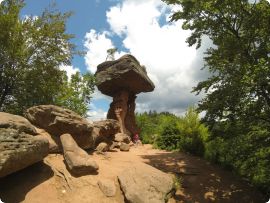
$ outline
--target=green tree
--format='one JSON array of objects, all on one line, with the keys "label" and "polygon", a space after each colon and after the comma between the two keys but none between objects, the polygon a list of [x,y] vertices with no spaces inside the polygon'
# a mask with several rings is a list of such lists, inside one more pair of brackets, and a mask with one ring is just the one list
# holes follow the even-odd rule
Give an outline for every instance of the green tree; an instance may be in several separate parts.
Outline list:
[{"label": "green tree", "polygon": [[227,0],[207,0],[203,1],[191,0],[163,0],[169,4],[177,4],[181,5],[181,9],[172,14],[171,21],[183,20],[183,24],[182,28],[191,30],[193,34],[186,40],[190,46],[197,44],[197,48],[200,47],[203,36],[207,36],[212,40],[213,46],[207,50],[205,60],[205,67],[212,73],[211,77],[200,83],[194,88],[194,92],[200,93],[202,91],[207,92],[206,97],[199,103],[199,109],[206,112],[205,120],[210,124],[223,119],[228,120],[233,123],[236,119],[240,119],[246,122],[257,122],[258,120],[270,124],[270,66],[269,62],[270,38],[270,4],[265,0],[254,1],[242,0],[235,1]]},{"label": "green tree", "polygon": [[71,76],[71,80],[69,81],[67,80],[67,76],[64,85],[62,85],[61,90],[56,98],[56,99],[55,103],[60,106],[63,106],[74,111],[83,116],[87,116],[87,111],[89,110],[88,105],[89,104],[91,99],[91,95],[94,91],[95,79],[93,75],[89,73],[84,74],[82,75],[81,76],[79,72],[77,72]]},{"label": "green tree", "polygon": [[[20,11],[25,4],[20,0],[5,0],[0,5],[0,110],[18,114],[22,114],[25,109],[34,105],[45,104],[59,104],[64,106],[70,108],[76,97],[80,102],[80,106],[78,102],[71,108],[81,114],[85,114],[85,109],[89,103],[90,95],[93,92],[92,87],[89,83],[93,82],[92,76],[88,74],[84,76],[77,75],[78,84],[85,84],[83,89],[82,87],[79,92],[72,91],[73,95],[65,98],[66,100],[64,103],[61,91],[69,89],[77,82],[68,82],[65,72],[59,69],[59,65],[70,65],[73,55],[82,53],[75,50],[75,45],[70,42],[74,35],[66,34],[66,20],[70,17],[71,13],[61,13],[52,7],[45,10],[39,17],[31,17],[20,18]],[[78,107],[78,110],[74,109]]]}]

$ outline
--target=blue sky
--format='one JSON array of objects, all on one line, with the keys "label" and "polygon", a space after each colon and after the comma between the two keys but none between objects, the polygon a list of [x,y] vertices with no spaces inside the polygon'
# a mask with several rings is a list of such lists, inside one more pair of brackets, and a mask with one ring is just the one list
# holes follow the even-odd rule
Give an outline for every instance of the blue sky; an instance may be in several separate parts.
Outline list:
[{"label": "blue sky", "polygon": [[[72,11],[73,15],[68,19],[67,24],[67,32],[70,33],[75,34],[75,38],[71,41],[81,50],[85,50],[83,45],[84,41],[85,33],[89,31],[90,28],[97,30],[105,30],[109,29],[109,25],[106,21],[106,11],[109,7],[114,5],[116,1],[109,1],[105,0],[101,1],[93,0],[58,0],[50,1],[52,0],[25,0],[26,6],[22,10],[21,15],[39,15],[43,12],[45,8],[47,8],[54,3],[56,4],[56,8],[63,12],[67,12]],[[85,65],[84,58],[80,56],[75,56],[73,61],[73,65],[79,68],[83,72],[87,70]]]},{"label": "blue sky", "polygon": [[[71,11],[75,14],[67,21],[67,32],[75,35],[73,42],[77,45],[78,49],[86,51],[86,56],[75,56],[71,66],[66,66],[60,67],[70,74],[78,70],[82,72],[88,71],[95,72],[97,65],[105,60],[107,48],[117,47],[118,51],[115,56],[117,58],[127,53],[131,53],[139,60],[141,64],[145,65],[150,79],[154,82],[156,87],[154,91],[150,93],[142,93],[138,95],[137,102],[137,112],[142,112],[150,110],[163,111],[168,111],[180,115],[186,111],[187,107],[196,104],[201,97],[190,93],[192,89],[196,84],[207,76],[207,73],[199,70],[203,65],[202,55],[205,48],[209,46],[209,42],[204,43],[201,49],[197,50],[193,47],[188,47],[185,41],[191,32],[181,30],[181,22],[169,23],[169,17],[171,12],[180,8],[168,6],[160,0],[62,0],[25,0],[26,5],[23,9],[21,15],[40,15],[42,11],[55,1],[56,8],[63,12]],[[93,120],[97,120],[105,118],[111,98],[107,97],[96,91],[93,96],[89,114]]]}]

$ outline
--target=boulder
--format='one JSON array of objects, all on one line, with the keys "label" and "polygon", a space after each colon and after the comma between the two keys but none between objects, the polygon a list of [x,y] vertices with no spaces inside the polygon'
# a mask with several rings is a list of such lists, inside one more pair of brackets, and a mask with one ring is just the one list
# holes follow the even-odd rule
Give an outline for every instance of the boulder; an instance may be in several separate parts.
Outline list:
[{"label": "boulder", "polygon": [[95,121],[93,122],[93,126],[94,130],[98,133],[98,136],[105,136],[107,137],[112,136],[119,132],[120,130],[120,126],[118,121],[116,120],[111,119],[107,119],[105,120],[99,121]]},{"label": "boulder", "polygon": [[120,151],[129,151],[130,147],[129,144],[123,143],[123,141],[120,145]]},{"label": "boulder", "polygon": [[96,172],[99,168],[95,161],[82,149],[79,147],[73,138],[70,134],[61,134],[60,139],[62,144],[64,157],[68,168],[73,174],[79,175],[83,175],[91,173]]},{"label": "boulder", "polygon": [[60,143],[60,138],[58,136],[54,136],[49,133],[43,129],[36,128],[37,134],[43,137],[48,140],[49,144],[49,153],[60,153],[62,150],[61,141]]},{"label": "boulder", "polygon": [[104,194],[105,195],[108,197],[112,197],[115,196],[116,192],[116,187],[114,181],[107,179],[103,179],[98,181],[98,185],[100,189]]},{"label": "boulder", "polygon": [[109,145],[109,150],[113,150],[115,148],[119,148],[120,147],[119,142],[114,142],[114,140],[110,146]]},{"label": "boulder", "polygon": [[130,144],[130,140],[131,141],[129,136],[123,133],[117,133],[116,135],[115,133],[114,141],[119,142],[123,142],[128,144],[129,142]]},{"label": "boulder", "polygon": [[96,80],[96,84],[99,90],[104,94],[112,97],[118,92],[124,89],[125,90],[134,94],[137,94],[141,92],[149,92],[154,90],[154,85],[147,75],[145,67],[141,66],[135,57],[131,55],[125,55],[117,60],[111,61],[106,61],[97,66],[97,70],[95,74]]},{"label": "boulder", "polygon": [[120,131],[119,121],[111,119],[106,119],[108,120],[105,120],[93,122],[93,129],[92,136],[95,144],[93,145],[97,146],[102,142],[104,142],[108,144],[109,145],[111,145],[114,138],[114,135]]},{"label": "boulder", "polygon": [[24,132],[32,135],[36,135],[37,133],[35,128],[28,120],[21,116],[10,114],[8,113],[0,112],[0,128],[7,128],[16,129],[20,132]]},{"label": "boulder", "polygon": [[136,203],[164,203],[168,194],[172,191],[173,187],[173,177],[161,171],[146,164],[141,163],[141,164],[132,165],[121,172],[118,176],[119,182],[122,190],[126,198],[129,202]]},{"label": "boulder", "polygon": [[[0,177],[3,177],[7,175],[20,170],[28,166],[40,161],[48,154],[49,150],[49,145],[48,141],[40,136],[36,136],[30,135],[24,132],[20,132],[21,129],[28,131],[29,129],[19,127],[19,129],[5,128],[0,128]],[[14,125],[11,126],[14,127]]]},{"label": "boulder", "polygon": [[67,133],[71,134],[76,141],[79,146],[85,149],[89,148],[93,148],[94,144],[93,138],[91,135],[93,127],[88,121],[80,116],[76,113],[70,110],[60,107],[52,105],[41,105],[39,106],[35,106],[28,109],[25,114],[26,118],[32,123],[40,128],[44,129],[48,132],[53,136],[59,136],[63,134]]},{"label": "boulder", "polygon": [[109,150],[109,145],[107,143],[101,142],[96,148],[97,153],[101,153],[105,152]]}]

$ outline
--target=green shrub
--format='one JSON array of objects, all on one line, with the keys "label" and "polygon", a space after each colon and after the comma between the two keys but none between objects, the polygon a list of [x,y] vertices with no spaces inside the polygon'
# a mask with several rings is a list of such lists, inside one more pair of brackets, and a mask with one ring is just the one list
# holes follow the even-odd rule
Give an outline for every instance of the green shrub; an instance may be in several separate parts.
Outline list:
[{"label": "green shrub", "polygon": [[259,188],[268,194],[270,194],[270,132],[266,129],[261,128],[257,126],[252,128],[247,134],[241,134],[237,136],[233,136],[225,139],[220,137],[217,137],[205,143],[205,158],[212,161],[233,169],[240,175],[247,178],[251,183]]},{"label": "green shrub", "polygon": [[169,123],[165,125],[162,131],[160,137],[159,135],[156,141],[156,146],[161,149],[172,150],[180,149],[179,148],[180,135],[180,131],[178,127],[176,122],[172,123]]},{"label": "green shrub", "polygon": [[209,135],[208,130],[200,121],[198,113],[196,112],[194,107],[190,107],[184,117],[180,119],[179,126],[181,134],[180,133],[179,149],[196,155],[203,155],[204,153],[204,141],[205,143],[207,139],[208,140]]}]

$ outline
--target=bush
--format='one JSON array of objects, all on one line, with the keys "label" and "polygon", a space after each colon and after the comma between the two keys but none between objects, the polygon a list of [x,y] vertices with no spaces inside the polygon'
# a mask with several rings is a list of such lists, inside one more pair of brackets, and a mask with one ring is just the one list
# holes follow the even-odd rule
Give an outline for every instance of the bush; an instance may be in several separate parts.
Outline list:
[{"label": "bush", "polygon": [[200,121],[198,113],[196,112],[194,107],[190,107],[184,117],[180,119],[179,127],[181,132],[179,144],[179,149],[196,155],[203,155],[204,153],[204,144],[208,139],[209,135],[208,130]]},{"label": "bush", "polygon": [[158,113],[154,111],[149,111],[151,112],[140,114],[136,114],[136,122],[138,126],[141,130],[140,135],[141,139],[144,144],[155,144],[156,141],[161,134],[165,126],[169,123],[175,122],[179,119],[174,115],[166,112]]},{"label": "bush", "polygon": [[205,158],[212,161],[233,169],[242,176],[247,178],[251,183],[259,188],[263,191],[270,195],[270,132],[266,129],[261,128],[257,126],[251,129],[247,134],[241,134],[237,136],[233,136],[225,139],[220,137],[215,138],[205,144]]},{"label": "bush", "polygon": [[159,120],[163,121],[159,124],[160,132],[155,142],[154,141],[155,146],[161,149],[172,150],[179,150],[187,152],[198,155],[204,155],[204,143],[209,138],[208,129],[204,125],[200,123],[198,114],[193,107],[190,107],[184,117],[175,119],[171,119],[164,117]]},{"label": "bush", "polygon": [[180,131],[178,127],[176,122],[172,123],[169,123],[165,125],[163,129],[160,136],[159,135],[155,143],[157,147],[161,149],[172,150],[174,150],[179,149],[180,137]]}]

